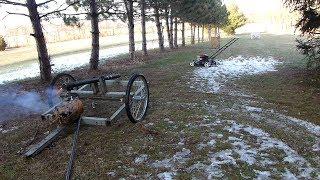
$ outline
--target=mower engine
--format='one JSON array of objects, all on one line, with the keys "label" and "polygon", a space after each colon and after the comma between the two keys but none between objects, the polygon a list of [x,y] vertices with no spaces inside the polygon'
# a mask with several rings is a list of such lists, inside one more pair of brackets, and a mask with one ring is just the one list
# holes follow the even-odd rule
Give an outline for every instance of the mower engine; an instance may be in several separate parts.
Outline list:
[{"label": "mower engine", "polygon": [[207,54],[203,54],[199,56],[196,57],[198,58],[194,61],[190,63],[190,66],[204,67],[208,67],[215,66],[216,64],[216,62],[214,60],[210,59],[208,55]]},{"label": "mower engine", "polygon": [[82,101],[77,98],[73,99],[71,99],[64,101],[63,101],[52,108],[50,109],[41,116],[43,120],[49,120],[52,124],[69,125],[79,120],[84,111],[84,106],[82,102]]},{"label": "mower engine", "polygon": [[198,55],[198,59],[197,57],[198,61],[204,61],[202,62],[208,61],[209,57],[207,54],[203,54],[199,56]]}]

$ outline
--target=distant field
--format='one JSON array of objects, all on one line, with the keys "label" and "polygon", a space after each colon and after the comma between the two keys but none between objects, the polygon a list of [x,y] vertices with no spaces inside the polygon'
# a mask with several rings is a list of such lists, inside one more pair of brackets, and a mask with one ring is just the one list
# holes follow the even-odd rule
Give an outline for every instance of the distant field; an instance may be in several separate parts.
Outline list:
[{"label": "distant field", "polygon": [[[91,46],[91,39],[83,39],[81,40],[77,40],[62,42],[54,43],[50,43],[46,46],[48,46],[49,55],[52,57],[85,51],[90,50]],[[38,55],[37,54],[36,46],[30,46],[26,47],[16,48],[5,50],[7,51],[0,52],[0,67],[7,65],[25,61],[36,60]],[[120,35],[118,36],[114,36],[104,37],[100,38],[100,47],[105,48],[113,46],[126,44],[128,43],[128,39],[127,35]],[[148,35],[148,40],[156,39],[156,36],[152,34]],[[140,42],[141,40],[140,36],[136,36],[136,42]]]}]

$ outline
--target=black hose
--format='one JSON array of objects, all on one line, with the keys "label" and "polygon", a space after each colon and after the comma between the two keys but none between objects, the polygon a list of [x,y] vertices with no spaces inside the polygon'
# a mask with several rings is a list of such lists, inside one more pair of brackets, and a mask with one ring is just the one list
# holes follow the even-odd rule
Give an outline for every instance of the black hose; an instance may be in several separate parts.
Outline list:
[{"label": "black hose", "polygon": [[66,175],[65,179],[67,180],[71,180],[73,171],[73,164],[76,156],[76,152],[77,148],[76,150],[78,136],[81,122],[81,119],[79,119],[77,123],[77,128],[74,135],[72,143],[72,150],[68,164]]}]

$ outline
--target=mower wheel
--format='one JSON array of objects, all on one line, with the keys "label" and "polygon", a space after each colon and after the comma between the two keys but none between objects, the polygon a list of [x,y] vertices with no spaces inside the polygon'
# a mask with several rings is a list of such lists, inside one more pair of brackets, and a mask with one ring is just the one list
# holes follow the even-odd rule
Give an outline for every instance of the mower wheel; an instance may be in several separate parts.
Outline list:
[{"label": "mower wheel", "polygon": [[210,60],[211,66],[217,66],[217,65],[216,61],[212,60]]},{"label": "mower wheel", "polygon": [[190,62],[190,66],[194,67],[195,66],[195,62]]},{"label": "mower wheel", "polygon": [[211,67],[211,62],[207,62],[203,65],[206,67]]}]

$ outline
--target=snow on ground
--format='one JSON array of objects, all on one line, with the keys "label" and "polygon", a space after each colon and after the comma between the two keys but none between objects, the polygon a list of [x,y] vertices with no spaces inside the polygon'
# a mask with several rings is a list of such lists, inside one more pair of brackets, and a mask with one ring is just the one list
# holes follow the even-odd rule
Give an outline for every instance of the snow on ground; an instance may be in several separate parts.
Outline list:
[{"label": "snow on ground", "polygon": [[171,168],[171,170],[175,170],[177,164],[183,164],[189,159],[191,155],[191,151],[188,149],[183,148],[182,150],[175,153],[175,155],[173,155],[173,157],[155,161],[151,166],[155,168]]},{"label": "snow on ground", "polygon": [[176,173],[170,172],[163,172],[165,173],[161,173],[156,176],[161,180],[172,180],[174,175],[176,175]]},{"label": "snow on ground", "polygon": [[147,154],[143,154],[135,158],[134,162],[136,163],[134,164],[140,164],[148,160],[148,155]]},{"label": "snow on ground", "polygon": [[[202,165],[200,166],[195,164],[192,170],[199,169],[205,170],[209,178],[223,177],[223,176],[228,173],[223,170],[223,166],[228,165],[236,168],[240,168],[245,164],[255,168],[256,176],[258,178],[267,177],[271,174],[278,174],[285,178],[285,177],[289,176],[289,171],[294,177],[301,178],[308,178],[312,172],[316,171],[305,158],[300,155],[286,144],[280,140],[272,137],[266,132],[261,129],[247,125],[244,125],[232,120],[221,120],[202,125],[202,127],[208,127],[214,132],[218,127],[223,128],[224,133],[229,134],[228,138],[223,140],[215,139],[207,139],[208,143],[212,141],[219,141],[225,144],[229,144],[231,147],[227,149],[215,151],[212,151],[208,154],[211,164],[206,166]],[[287,170],[284,174],[281,167],[284,163],[291,171]],[[270,171],[259,171],[266,169]],[[255,138],[255,142],[251,141]],[[277,154],[273,153],[277,151]]]},{"label": "snow on ground", "polygon": [[0,128],[0,132],[3,134],[4,134],[14,131],[18,129],[19,128],[15,126],[13,127],[12,127],[8,129]]},{"label": "snow on ground", "polygon": [[273,116],[274,117],[281,120],[282,123],[286,122],[286,126],[291,125],[297,126],[304,129],[309,132],[309,133],[319,137],[320,139],[320,126],[317,125],[310,122],[293,117],[287,116],[280,113],[273,109],[264,109],[262,108],[245,105],[242,106],[242,107],[244,111],[250,113],[251,116],[255,118],[255,120],[260,120],[267,117],[262,117],[265,115]]},{"label": "snow on ground", "polygon": [[[213,132],[204,137],[203,141],[197,145],[197,150],[191,152],[191,150],[184,148],[173,155],[169,156],[162,160],[156,160],[150,163],[150,167],[163,171],[156,176],[160,179],[174,179],[181,169],[190,174],[194,174],[199,173],[205,176],[209,179],[222,178],[228,177],[229,172],[229,168],[236,169],[236,171],[240,171],[243,178],[247,177],[244,172],[248,171],[244,167],[250,168],[253,174],[251,177],[258,179],[268,179],[274,177],[280,177],[284,179],[291,179],[299,178],[306,179],[310,178],[312,174],[316,174],[318,170],[312,167],[310,162],[281,140],[273,137],[262,129],[247,125],[231,120],[216,120],[208,118],[204,118],[202,122],[193,124],[192,128],[207,128],[206,132]],[[199,152],[205,150],[209,152],[203,158],[208,160],[200,161],[193,161],[198,149]],[[221,144],[228,145],[221,148]],[[220,133],[216,133],[218,129]]]},{"label": "snow on ground", "polygon": [[[251,104],[259,104],[262,102],[252,102],[246,97],[252,97],[252,95],[247,95],[228,88],[228,94],[238,96],[237,100],[232,100],[233,105],[228,105],[223,102],[212,102],[205,103],[207,111],[215,118],[203,118],[207,122],[189,126],[195,128],[198,126],[202,128],[210,128],[207,131],[214,133],[219,129],[219,134],[224,134],[219,138],[216,136],[209,136],[203,141],[196,145],[197,150],[210,149],[208,156],[210,160],[210,164],[201,162],[197,162],[188,168],[188,172],[200,171],[205,172],[208,178],[216,178],[225,177],[229,172],[223,168],[228,166],[241,171],[246,167],[250,167],[251,173],[253,170],[256,179],[268,179],[274,177],[286,179],[308,179],[312,177],[320,177],[318,165],[314,166],[317,158],[313,160],[300,154],[283,140],[275,138],[271,132],[267,132],[259,127],[262,125],[271,127],[293,135],[297,135],[301,137],[310,138],[300,146],[309,145],[308,149],[315,152],[319,151],[320,147],[319,135],[320,131],[320,126],[311,123],[297,118],[287,116],[272,109],[265,109],[261,107],[256,107]],[[271,57],[267,58],[238,56],[238,57],[225,60],[218,60],[218,67],[204,68],[198,68],[194,71],[191,79],[193,84],[191,88],[195,88],[198,91],[209,93],[217,93],[222,92],[222,88],[228,81],[242,76],[259,74],[274,71],[276,71],[276,66],[281,63]],[[230,120],[221,115],[226,113],[235,119]],[[252,120],[256,121],[256,125],[252,126]],[[241,174],[244,178],[246,176]]]},{"label": "snow on ground", "polygon": [[[209,88],[209,91],[212,92],[217,93],[229,79],[234,78],[240,77],[244,75],[251,75],[263,73],[271,71],[276,71],[276,66],[281,63],[272,57],[264,58],[258,56],[256,57],[247,57],[239,56],[237,57],[231,57],[225,60],[218,60],[217,63],[218,65],[216,67],[204,68],[197,68],[194,72],[194,80],[201,83],[201,88],[198,89],[199,90],[203,91],[202,88],[205,87]],[[206,80],[207,82],[200,82]]]}]

